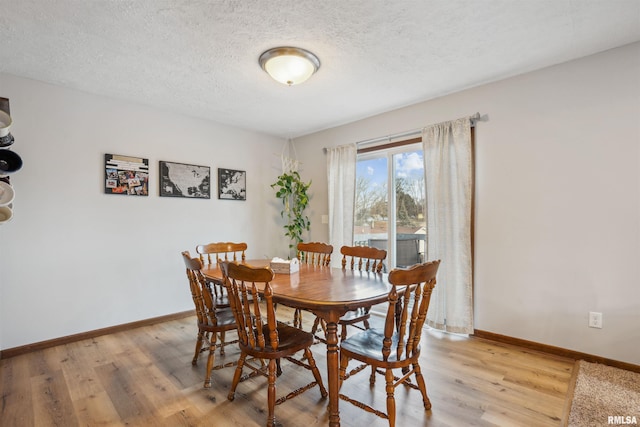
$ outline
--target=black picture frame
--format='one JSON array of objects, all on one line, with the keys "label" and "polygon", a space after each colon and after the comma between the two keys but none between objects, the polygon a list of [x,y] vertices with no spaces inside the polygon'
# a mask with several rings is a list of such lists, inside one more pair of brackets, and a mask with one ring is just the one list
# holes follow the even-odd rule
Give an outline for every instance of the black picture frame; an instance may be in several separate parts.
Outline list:
[{"label": "black picture frame", "polygon": [[198,199],[210,199],[211,189],[211,174],[209,166],[205,166],[173,162],[165,161],[159,161],[159,193],[160,197],[176,197]]},{"label": "black picture frame", "polygon": [[148,196],[149,192],[149,160],[144,158],[111,154],[105,154],[105,165],[104,190],[105,194],[114,194],[136,196]]},{"label": "black picture frame", "polygon": [[235,200],[246,201],[246,171],[223,168],[218,168],[218,199],[225,200]]}]

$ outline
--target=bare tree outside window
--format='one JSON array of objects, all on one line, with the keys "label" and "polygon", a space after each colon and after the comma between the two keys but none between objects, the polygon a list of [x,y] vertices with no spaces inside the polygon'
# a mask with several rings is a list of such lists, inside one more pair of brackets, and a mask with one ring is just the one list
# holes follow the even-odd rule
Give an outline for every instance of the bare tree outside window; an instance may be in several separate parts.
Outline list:
[{"label": "bare tree outside window", "polygon": [[[369,153],[358,160],[356,176],[356,191],[354,229],[354,244],[372,246],[390,251],[388,259],[391,266],[405,266],[421,261],[424,253],[425,225],[425,189],[422,151],[409,147],[403,152],[383,150],[379,152]],[[395,244],[389,245],[388,240],[393,237]],[[393,165],[393,170],[389,174],[389,165]],[[395,206],[394,212],[390,212],[390,206]],[[392,182],[388,183],[391,175]]]}]

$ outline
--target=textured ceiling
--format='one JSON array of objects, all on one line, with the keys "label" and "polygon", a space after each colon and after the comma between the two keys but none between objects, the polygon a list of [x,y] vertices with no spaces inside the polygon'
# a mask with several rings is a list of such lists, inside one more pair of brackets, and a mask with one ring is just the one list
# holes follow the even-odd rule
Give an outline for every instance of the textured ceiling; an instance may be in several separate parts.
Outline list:
[{"label": "textured ceiling", "polygon": [[[640,0],[417,0],[413,1],[361,0],[269,0],[0,0],[0,72],[6,73],[163,108],[168,110],[282,137],[296,137],[478,85],[548,66],[640,40]],[[258,65],[258,56],[268,48],[290,44],[312,50],[321,60],[321,69],[307,83],[289,88],[272,80]]]}]

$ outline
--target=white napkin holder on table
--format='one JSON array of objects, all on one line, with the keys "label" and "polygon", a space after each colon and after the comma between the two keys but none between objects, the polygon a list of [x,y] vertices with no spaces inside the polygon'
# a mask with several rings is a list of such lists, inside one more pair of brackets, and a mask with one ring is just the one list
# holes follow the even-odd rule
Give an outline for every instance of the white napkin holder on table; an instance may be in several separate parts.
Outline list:
[{"label": "white napkin holder on table", "polygon": [[270,265],[271,269],[276,273],[288,274],[295,273],[299,271],[299,260],[296,258],[289,260],[285,260],[281,258],[276,257],[271,260]]}]

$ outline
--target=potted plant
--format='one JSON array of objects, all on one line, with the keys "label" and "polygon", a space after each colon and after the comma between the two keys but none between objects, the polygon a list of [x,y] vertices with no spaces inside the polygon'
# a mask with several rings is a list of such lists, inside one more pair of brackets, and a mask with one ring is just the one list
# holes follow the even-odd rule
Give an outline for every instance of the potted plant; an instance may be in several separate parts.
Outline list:
[{"label": "potted plant", "polygon": [[276,197],[282,200],[283,207],[281,213],[281,217],[285,218],[286,214],[287,223],[284,227],[286,231],[284,236],[288,236],[290,240],[289,247],[290,251],[295,257],[295,249],[298,243],[302,241],[302,232],[310,230],[310,220],[304,213],[309,201],[309,197],[307,192],[311,184],[311,180],[307,183],[302,181],[297,170],[284,173],[278,177],[276,182],[270,186],[276,190]]}]

